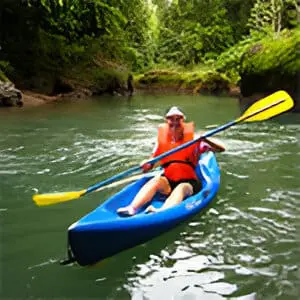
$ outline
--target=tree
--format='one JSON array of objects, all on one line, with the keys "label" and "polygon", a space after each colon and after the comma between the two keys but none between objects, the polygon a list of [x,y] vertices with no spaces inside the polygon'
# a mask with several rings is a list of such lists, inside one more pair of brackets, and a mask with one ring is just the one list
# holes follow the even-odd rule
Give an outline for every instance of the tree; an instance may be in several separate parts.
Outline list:
[{"label": "tree", "polygon": [[161,61],[173,61],[177,63],[185,65],[192,64],[197,64],[206,60],[217,56],[223,51],[234,44],[233,22],[225,5],[226,0],[219,0],[209,1],[201,0],[189,1],[180,0],[176,1],[172,1],[170,5],[161,5],[166,11],[162,14],[165,20],[160,24],[161,30],[158,52]]},{"label": "tree", "polygon": [[[281,30],[287,27],[293,27],[298,26],[295,24],[298,16],[299,16],[299,6],[296,0],[256,0],[256,2],[251,10],[251,16],[248,22],[248,26],[252,32],[262,32],[266,33],[271,32],[274,37],[278,37]],[[288,10],[291,13],[287,13]]]}]

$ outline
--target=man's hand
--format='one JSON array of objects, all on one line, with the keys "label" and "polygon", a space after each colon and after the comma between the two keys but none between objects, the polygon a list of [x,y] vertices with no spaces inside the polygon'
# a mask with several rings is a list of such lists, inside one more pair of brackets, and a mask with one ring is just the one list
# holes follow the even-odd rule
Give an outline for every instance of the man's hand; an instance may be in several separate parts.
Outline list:
[{"label": "man's hand", "polygon": [[148,160],[143,160],[145,161],[142,161],[140,165],[144,173],[148,172],[149,171],[153,168],[153,165],[149,163],[148,164]]},{"label": "man's hand", "polygon": [[[209,137],[210,138],[206,138],[202,139],[204,141],[212,147],[215,152],[221,152],[225,151],[225,147],[224,143],[223,143],[219,140],[218,139]],[[200,137],[201,135],[205,134],[205,131],[200,131],[195,137],[195,139]]]}]

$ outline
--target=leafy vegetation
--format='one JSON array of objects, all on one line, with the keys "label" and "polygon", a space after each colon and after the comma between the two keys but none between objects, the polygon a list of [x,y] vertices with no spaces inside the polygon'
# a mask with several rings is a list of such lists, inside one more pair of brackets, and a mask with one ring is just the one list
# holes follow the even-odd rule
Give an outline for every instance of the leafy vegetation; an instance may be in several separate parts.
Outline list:
[{"label": "leafy vegetation", "polygon": [[[105,86],[115,80],[124,82],[129,72],[146,73],[138,78],[144,80],[167,82],[172,81],[181,86],[200,85],[213,87],[212,81],[234,84],[238,83],[241,72],[246,70],[256,73],[259,69],[280,66],[284,72],[299,72],[299,62],[296,56],[296,48],[299,41],[299,22],[300,8],[297,0],[197,0],[191,1],[177,0],[3,0],[0,6],[0,26],[7,29],[0,31],[0,77],[5,78],[4,73],[13,80],[19,83],[25,83],[24,78],[51,77],[53,82],[58,78],[64,77],[90,85]],[[162,69],[151,75],[151,71]],[[169,73],[165,74],[167,68]]]},{"label": "leafy vegetation", "polygon": [[7,81],[8,79],[5,74],[8,71],[9,67],[9,63],[4,61],[0,61],[0,80],[3,81]]}]

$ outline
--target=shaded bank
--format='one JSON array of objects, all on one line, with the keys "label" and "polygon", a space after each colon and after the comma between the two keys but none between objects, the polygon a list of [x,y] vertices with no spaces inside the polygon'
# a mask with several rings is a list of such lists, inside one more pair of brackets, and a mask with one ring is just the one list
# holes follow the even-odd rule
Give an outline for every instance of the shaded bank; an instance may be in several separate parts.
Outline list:
[{"label": "shaded bank", "polygon": [[34,106],[56,101],[60,101],[66,98],[75,99],[83,99],[88,97],[106,94],[113,95],[123,95],[132,94],[134,90],[133,79],[125,67],[106,60],[94,59],[92,62],[79,65],[67,70],[61,75],[53,73],[42,72],[30,77],[17,77],[12,84],[7,77],[2,76],[3,81],[0,80],[0,107],[23,106]]},{"label": "shaded bank", "polygon": [[75,99],[101,95],[105,94],[116,95],[126,95],[131,96],[135,93],[160,93],[165,94],[170,93],[189,94],[222,95],[239,96],[239,87],[230,80],[225,74],[210,70],[198,71],[188,72],[190,71],[160,70],[153,70],[140,75],[134,76],[121,66],[112,65],[109,67],[103,68],[103,62],[98,62],[88,66],[77,67],[63,76],[58,77],[43,74],[17,82],[21,92],[19,101],[20,105],[14,100],[0,103],[1,106],[35,106],[55,101],[61,101],[66,98]]}]

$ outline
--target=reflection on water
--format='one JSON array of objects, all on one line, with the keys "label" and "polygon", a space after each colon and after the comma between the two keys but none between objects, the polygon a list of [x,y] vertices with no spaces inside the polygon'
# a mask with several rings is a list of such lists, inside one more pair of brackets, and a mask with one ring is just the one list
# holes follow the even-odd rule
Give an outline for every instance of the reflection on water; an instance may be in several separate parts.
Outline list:
[{"label": "reflection on water", "polygon": [[45,110],[26,111],[0,119],[2,123],[0,135],[0,162],[1,192],[0,215],[3,221],[3,249],[1,257],[2,270],[7,275],[3,279],[3,292],[6,297],[15,298],[26,296],[35,298],[56,297],[71,298],[136,299],[298,299],[300,292],[299,254],[300,196],[299,178],[300,172],[300,119],[295,115],[283,116],[268,122],[238,125],[218,135],[226,145],[227,151],[217,155],[222,174],[220,192],[208,209],[165,235],[108,259],[91,268],[83,268],[73,265],[63,268],[57,263],[65,254],[66,230],[69,225],[117,191],[119,187],[105,190],[72,202],[43,208],[36,208],[30,198],[34,189],[44,192],[79,190],[134,166],[149,155],[155,142],[155,136],[165,108],[174,105],[182,106],[189,118],[195,120],[197,131],[209,124],[223,124],[238,116],[238,104],[231,99],[196,98],[188,96],[154,97],[131,98],[130,102],[112,99],[80,103],[76,106],[63,105]]}]

